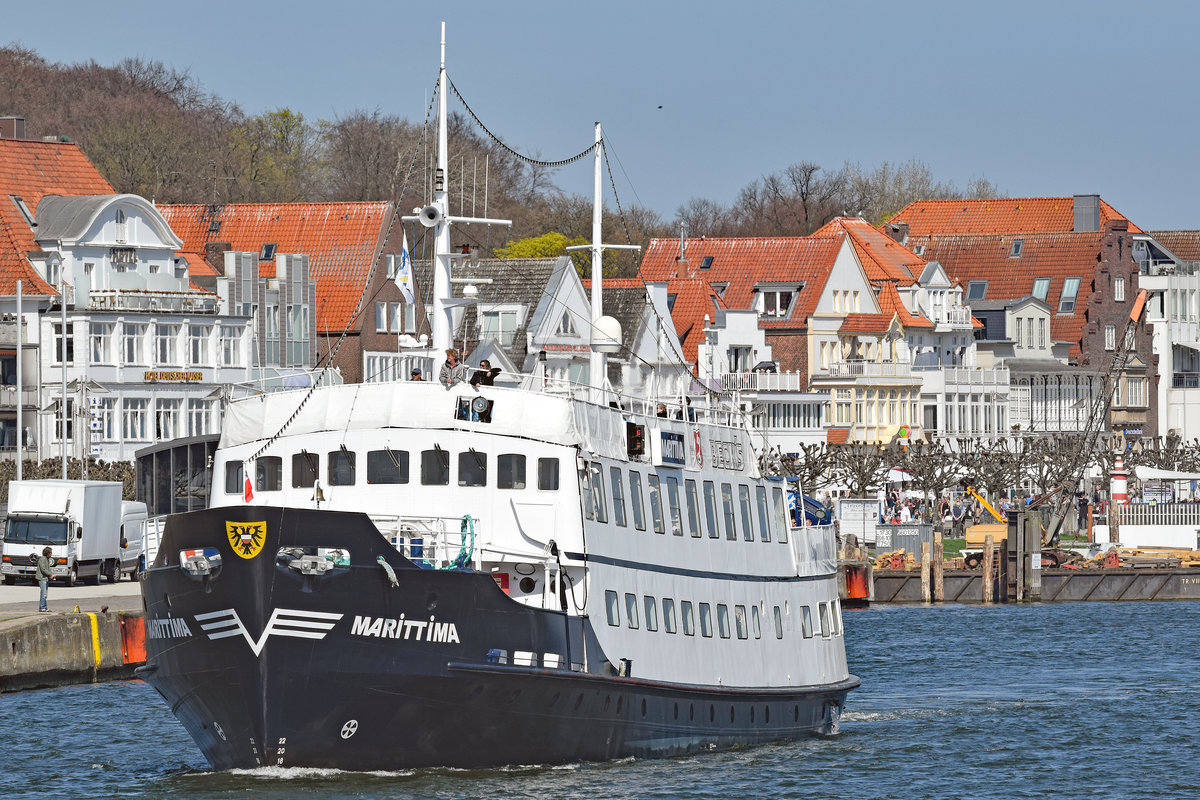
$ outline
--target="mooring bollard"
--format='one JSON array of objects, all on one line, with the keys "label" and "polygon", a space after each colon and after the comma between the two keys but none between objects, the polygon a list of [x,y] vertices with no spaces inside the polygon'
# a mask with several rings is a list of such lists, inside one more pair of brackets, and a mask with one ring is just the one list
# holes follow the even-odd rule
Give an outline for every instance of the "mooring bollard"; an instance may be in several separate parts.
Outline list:
[{"label": "mooring bollard", "polygon": [[931,550],[929,541],[921,543],[921,589],[923,602],[927,604],[931,602],[930,582],[931,560]]},{"label": "mooring bollard", "polygon": [[941,532],[935,532],[933,543],[933,598],[935,602],[944,602],[944,548]]}]

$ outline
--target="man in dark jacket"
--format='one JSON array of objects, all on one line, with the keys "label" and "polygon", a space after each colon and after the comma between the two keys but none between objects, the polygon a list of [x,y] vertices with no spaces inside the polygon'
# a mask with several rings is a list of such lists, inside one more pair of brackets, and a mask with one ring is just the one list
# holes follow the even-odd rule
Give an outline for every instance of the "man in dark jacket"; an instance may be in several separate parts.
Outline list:
[{"label": "man in dark jacket", "polygon": [[46,546],[37,561],[36,578],[40,586],[39,607],[39,612],[49,612],[48,603],[48,584],[53,576],[52,548]]},{"label": "man in dark jacket", "polygon": [[480,369],[476,370],[472,375],[469,382],[473,387],[477,387],[481,385],[490,386],[494,385],[494,378],[501,372],[501,368],[493,368],[487,359],[483,359],[480,363]]}]

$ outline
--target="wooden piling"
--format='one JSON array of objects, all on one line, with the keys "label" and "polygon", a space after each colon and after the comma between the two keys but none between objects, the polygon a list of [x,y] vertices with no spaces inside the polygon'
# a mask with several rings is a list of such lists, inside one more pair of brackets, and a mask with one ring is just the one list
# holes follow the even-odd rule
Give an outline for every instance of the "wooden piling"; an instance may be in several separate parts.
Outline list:
[{"label": "wooden piling", "polygon": [[992,535],[986,535],[984,542],[983,550],[982,601],[985,604],[991,604],[995,595],[994,590],[994,575],[993,571],[994,551],[994,544]]},{"label": "wooden piling", "polygon": [[931,602],[931,585],[930,581],[931,553],[930,543],[926,542],[922,542],[921,548],[921,586],[923,602],[927,604]]},{"label": "wooden piling", "polygon": [[933,546],[933,598],[935,602],[943,602],[945,598],[943,573],[944,571],[944,548],[941,532],[935,532]]}]

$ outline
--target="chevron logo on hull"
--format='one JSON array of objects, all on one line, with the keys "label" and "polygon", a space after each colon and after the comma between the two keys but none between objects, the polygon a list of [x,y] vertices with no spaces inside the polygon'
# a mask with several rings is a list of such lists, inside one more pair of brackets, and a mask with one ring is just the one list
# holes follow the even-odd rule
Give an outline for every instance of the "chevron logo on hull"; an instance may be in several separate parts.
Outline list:
[{"label": "chevron logo on hull", "polygon": [[246,628],[235,609],[230,608],[198,615],[195,618],[202,630],[213,640],[242,635],[256,656],[260,655],[271,635],[322,640],[344,614],[278,608],[274,610],[259,638],[255,639]]}]

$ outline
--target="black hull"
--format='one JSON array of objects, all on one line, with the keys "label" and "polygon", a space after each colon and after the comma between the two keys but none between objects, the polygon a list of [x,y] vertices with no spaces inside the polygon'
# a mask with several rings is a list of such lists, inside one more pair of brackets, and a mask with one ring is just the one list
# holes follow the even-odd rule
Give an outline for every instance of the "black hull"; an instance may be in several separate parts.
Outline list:
[{"label": "black hull", "polygon": [[[156,563],[144,576],[148,663],[140,674],[161,693],[216,770],[274,765],[369,770],[439,766],[476,767],[670,755],[833,732],[847,692],[859,684],[854,676],[838,684],[777,690],[744,690],[659,683],[619,676],[596,646],[585,620],[514,603],[483,573],[422,570],[396,552],[364,515],[258,507],[206,510],[171,518]],[[274,558],[278,548],[334,545],[351,550],[351,565],[320,576],[304,576]],[[224,538],[226,522],[268,522],[263,552],[252,559],[238,558]],[[179,551],[214,546],[221,552],[221,568],[208,578],[190,577],[179,567]],[[518,653],[564,655],[557,668],[513,664]],[[399,585],[392,588],[379,556],[390,564]]]}]

